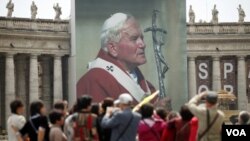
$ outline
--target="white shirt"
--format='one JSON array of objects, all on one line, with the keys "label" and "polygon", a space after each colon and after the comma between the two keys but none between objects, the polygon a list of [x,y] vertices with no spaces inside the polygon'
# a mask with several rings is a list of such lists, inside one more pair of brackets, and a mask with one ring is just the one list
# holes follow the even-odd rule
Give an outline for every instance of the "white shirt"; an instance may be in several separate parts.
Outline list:
[{"label": "white shirt", "polygon": [[68,141],[72,141],[74,136],[74,130],[73,125],[74,123],[73,118],[75,115],[76,114],[72,114],[70,115],[65,119],[64,126],[64,132],[67,137],[67,139]]},{"label": "white shirt", "polygon": [[24,116],[15,114],[13,114],[8,118],[7,122],[7,126],[8,140],[11,141],[17,141],[16,133],[15,132],[13,128],[11,127],[13,126],[19,130],[22,129],[22,128],[26,122],[26,120]]}]

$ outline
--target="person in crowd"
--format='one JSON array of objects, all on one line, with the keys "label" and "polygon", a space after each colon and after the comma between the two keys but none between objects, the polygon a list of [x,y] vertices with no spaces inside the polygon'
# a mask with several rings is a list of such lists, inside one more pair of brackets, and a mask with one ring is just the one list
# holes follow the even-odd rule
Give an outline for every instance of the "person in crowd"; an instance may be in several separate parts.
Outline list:
[{"label": "person in crowd", "polygon": [[68,112],[67,110],[66,103],[64,101],[60,100],[58,101],[56,101],[53,106],[54,110],[58,111],[59,112],[63,113],[64,116],[67,116]]},{"label": "person in crowd", "polygon": [[64,105],[65,109],[65,115],[68,116],[69,114],[69,105],[67,100],[63,100]]},{"label": "person in crowd", "polygon": [[[222,125],[224,122],[224,113],[218,109],[217,103],[218,99],[218,94],[215,92],[211,91],[207,91],[196,95],[187,103],[187,105],[189,109],[193,114],[194,116],[198,118],[198,126],[199,124],[198,131],[198,140],[201,141],[220,141],[221,139],[221,129]],[[202,106],[197,104],[202,101],[200,100],[205,99],[205,105]]]},{"label": "person in crowd", "polygon": [[100,104],[98,103],[93,103],[91,107],[91,113],[95,114],[97,116],[96,121],[96,125],[98,136],[100,141],[102,141],[101,138],[101,133],[102,135],[101,130],[101,119],[102,109]]},{"label": "person in crowd", "polygon": [[229,119],[232,124],[233,125],[237,124],[239,120],[238,119],[239,115],[231,115],[229,118]]},{"label": "person in crowd", "polygon": [[139,124],[141,118],[140,114],[132,112],[131,107],[131,105],[133,101],[133,99],[130,94],[124,93],[120,95],[118,99],[120,104],[121,111],[117,112],[114,115],[113,110],[114,109],[110,107],[108,108],[106,113],[102,120],[102,124],[101,124],[103,128],[112,128],[111,139],[110,141],[135,141],[136,139],[137,128]]},{"label": "person in crowd", "polygon": [[139,112],[140,111],[142,118],[140,121],[138,129],[138,133],[139,141],[160,141],[163,130],[165,125],[163,120],[162,119],[154,118],[153,117],[154,108],[152,104],[145,104],[140,108]]},{"label": "person in crowd", "polygon": [[193,115],[190,111],[186,105],[183,105],[180,110],[179,113],[180,113],[180,117],[175,118],[167,122],[167,125],[165,129],[161,138],[161,141],[195,141],[198,127],[198,120],[191,120],[193,119]]},{"label": "person in crowd", "polygon": [[92,99],[91,97],[87,95],[83,95],[77,99],[77,111],[73,116],[71,120],[75,121],[74,122],[74,127],[73,125],[74,133],[74,140],[87,141],[97,141],[99,140],[98,136],[97,129],[96,125],[97,117],[96,115],[91,113],[91,107]]},{"label": "person in crowd", "polygon": [[61,112],[56,111],[52,111],[49,115],[49,119],[52,125],[50,129],[49,137],[49,141],[67,141],[67,138],[65,134],[63,133],[62,128],[62,127],[64,123],[64,114]]},{"label": "person in crowd", "polygon": [[109,107],[114,107],[114,99],[110,97],[108,97],[104,99],[101,105],[102,110],[102,114],[100,114],[104,116],[106,114],[108,106]]},{"label": "person in crowd", "polygon": [[122,13],[115,13],[109,18],[105,21],[102,27],[101,36],[101,48],[97,57],[94,61],[90,62],[88,67],[89,71],[82,77],[81,77],[77,83],[77,94],[79,98],[83,94],[88,94],[92,96],[94,102],[100,102],[107,97],[111,97],[117,99],[121,93],[127,93],[131,94],[134,99],[135,104],[136,103],[142,100],[145,96],[150,94],[155,91],[154,87],[147,81],[145,79],[138,67],[139,66],[146,63],[145,50],[146,46],[143,39],[143,35],[138,22],[133,16]]},{"label": "person in crowd", "polygon": [[118,107],[120,107],[119,104],[119,100],[117,99],[112,103],[114,103],[114,107],[120,108]]},{"label": "person in crowd", "polygon": [[26,120],[24,116],[23,117],[24,111],[24,106],[22,102],[23,101],[17,100],[15,100],[10,103],[10,105],[11,115],[9,117],[7,121],[7,126],[8,140],[11,141],[17,141],[16,133],[14,129],[13,129],[14,127],[17,131],[18,130],[22,129],[24,125],[26,122]]},{"label": "person in crowd", "polygon": [[91,106],[91,113],[96,114],[94,115],[100,116],[101,112],[101,107],[99,103],[93,103]]},{"label": "person in crowd", "polygon": [[109,97],[108,97],[104,99],[101,105],[102,110],[101,114],[98,118],[97,127],[98,134],[99,136],[99,140],[102,141],[110,141],[111,137],[111,129],[107,128],[107,129],[102,128],[101,125],[102,120],[106,113],[107,109],[107,107],[113,107],[114,105],[114,99]]},{"label": "person in crowd", "polygon": [[241,125],[246,125],[250,124],[250,119],[249,121],[250,117],[250,114],[246,111],[242,111],[239,113],[238,120],[238,124]]},{"label": "person in crowd", "polygon": [[170,111],[168,115],[167,116],[166,120],[169,121],[171,121],[173,119],[181,117],[180,116],[178,112],[174,111]]},{"label": "person in crowd", "polygon": [[46,109],[42,101],[38,100],[39,101],[33,101],[30,105],[30,116],[29,120],[25,123],[24,127],[20,130],[19,129],[19,134],[17,135],[19,139],[19,140],[23,140],[20,138],[26,135],[30,138],[30,141],[49,141],[49,127],[48,120],[46,116]]},{"label": "person in crowd", "polygon": [[167,113],[166,109],[165,109],[162,107],[157,107],[155,111],[154,117],[155,116],[157,118],[159,118],[165,121],[167,120]]},{"label": "person in crowd", "polygon": [[67,138],[67,141],[73,141],[74,139],[74,129],[75,119],[72,117],[75,117],[75,113],[77,112],[77,103],[75,103],[69,111],[69,115],[65,118],[65,120],[63,128],[65,134]]}]

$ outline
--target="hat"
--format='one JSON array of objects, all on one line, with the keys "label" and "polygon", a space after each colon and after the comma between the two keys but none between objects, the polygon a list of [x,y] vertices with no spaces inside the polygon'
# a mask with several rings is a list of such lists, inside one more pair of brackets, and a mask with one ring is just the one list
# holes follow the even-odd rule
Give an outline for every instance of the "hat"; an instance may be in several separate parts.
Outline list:
[{"label": "hat", "polygon": [[216,92],[212,91],[209,91],[207,92],[206,101],[211,104],[216,104],[218,99],[218,94]]},{"label": "hat", "polygon": [[120,100],[119,102],[119,99],[118,99],[114,101],[114,105],[115,105],[119,104]]},{"label": "hat", "polygon": [[121,94],[117,100],[118,103],[121,104],[128,104],[133,101],[133,99],[130,94],[126,93],[122,93],[124,94]]}]

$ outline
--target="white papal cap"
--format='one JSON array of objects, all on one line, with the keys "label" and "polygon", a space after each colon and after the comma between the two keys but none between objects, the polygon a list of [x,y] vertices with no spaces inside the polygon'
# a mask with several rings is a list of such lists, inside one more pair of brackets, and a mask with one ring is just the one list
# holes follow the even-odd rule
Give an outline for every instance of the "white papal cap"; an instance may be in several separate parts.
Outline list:
[{"label": "white papal cap", "polygon": [[111,17],[107,19],[104,23],[102,28],[102,32],[114,27],[121,24],[123,22],[127,19],[127,15],[123,13],[116,13],[112,15],[111,16]]}]

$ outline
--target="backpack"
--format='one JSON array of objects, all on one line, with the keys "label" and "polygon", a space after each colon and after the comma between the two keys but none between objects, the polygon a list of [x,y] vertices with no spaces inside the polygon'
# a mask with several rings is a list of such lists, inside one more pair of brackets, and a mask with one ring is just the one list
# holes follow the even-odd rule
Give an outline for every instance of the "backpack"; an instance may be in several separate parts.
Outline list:
[{"label": "backpack", "polygon": [[75,141],[98,141],[98,136],[96,130],[94,133],[93,128],[95,128],[96,117],[90,113],[78,113],[76,117],[76,118],[74,126],[74,137]]}]

